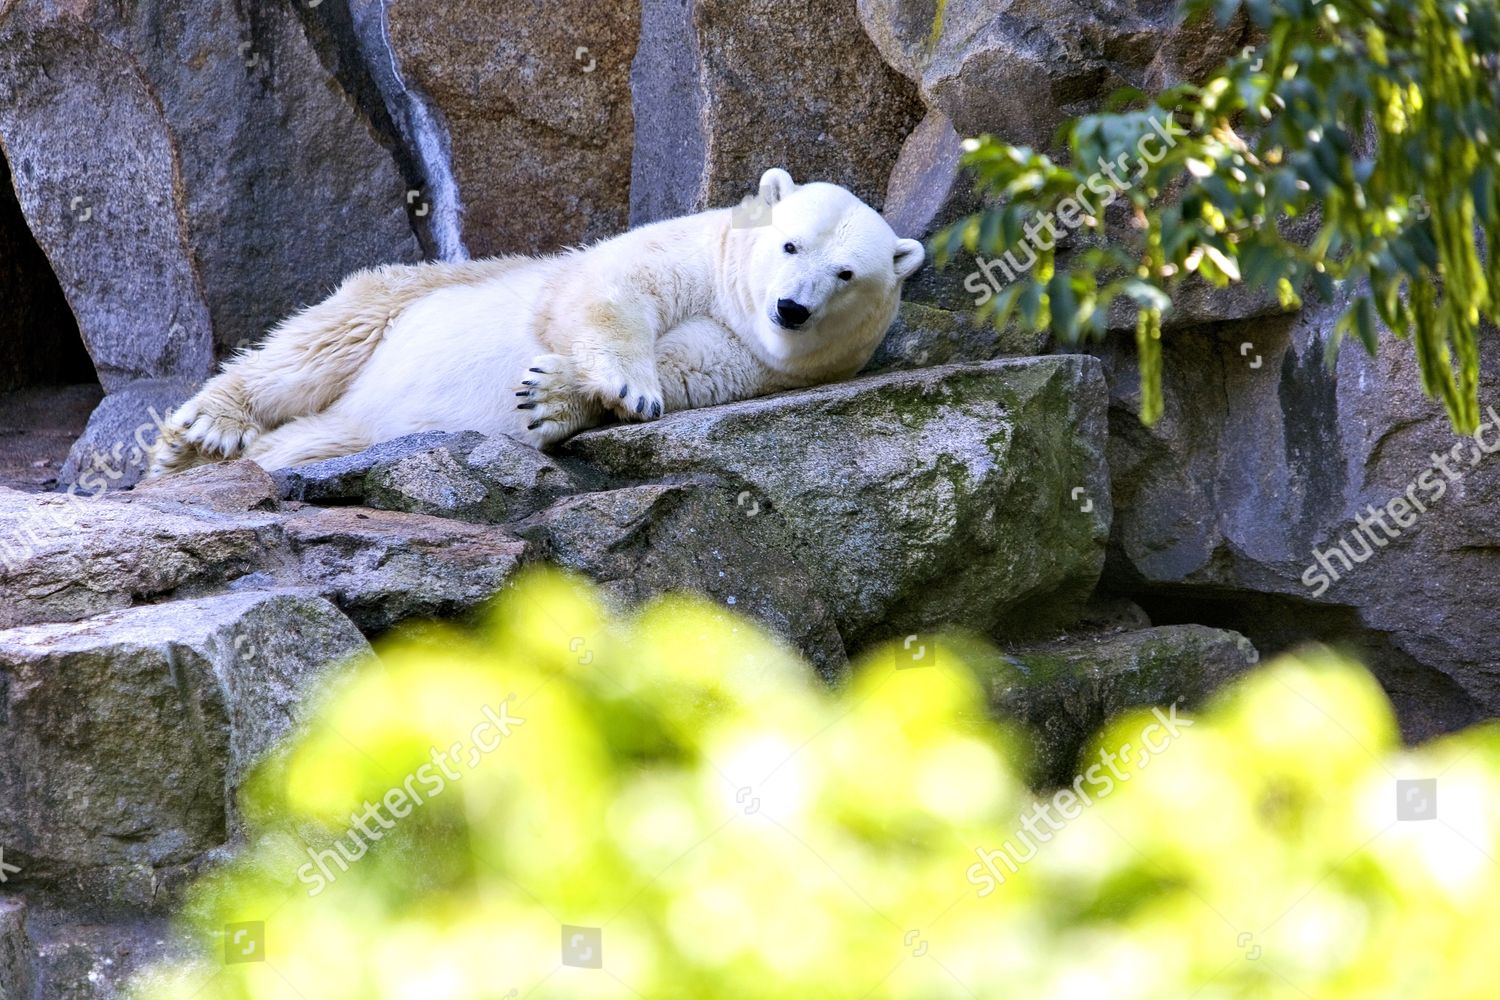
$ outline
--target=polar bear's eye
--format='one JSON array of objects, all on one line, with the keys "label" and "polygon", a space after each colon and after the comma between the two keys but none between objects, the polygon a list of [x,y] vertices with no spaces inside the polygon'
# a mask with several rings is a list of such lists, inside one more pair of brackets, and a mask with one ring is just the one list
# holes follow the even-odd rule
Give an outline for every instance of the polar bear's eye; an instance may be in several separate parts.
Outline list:
[{"label": "polar bear's eye", "polygon": [[793,254],[797,253],[797,248],[795,244],[791,242],[784,244],[783,249],[787,254]]},{"label": "polar bear's eye", "polygon": [[854,276],[852,270],[844,269],[839,272],[837,276],[841,280],[846,282],[852,280],[853,276]]}]

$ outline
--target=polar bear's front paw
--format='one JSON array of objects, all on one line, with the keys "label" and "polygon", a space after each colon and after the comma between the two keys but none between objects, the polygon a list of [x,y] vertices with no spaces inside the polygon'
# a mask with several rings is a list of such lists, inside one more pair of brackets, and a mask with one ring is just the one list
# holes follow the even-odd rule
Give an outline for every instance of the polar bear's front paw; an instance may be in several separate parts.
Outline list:
[{"label": "polar bear's front paw", "polygon": [[625,420],[654,420],[662,415],[664,402],[660,386],[638,387],[628,382],[622,382],[617,394],[608,404],[610,409]]},{"label": "polar bear's front paw", "polygon": [[583,409],[573,367],[566,358],[558,355],[542,355],[533,360],[514,394],[521,400],[516,404],[526,421],[524,440],[535,448],[545,448],[568,437],[582,426]]},{"label": "polar bear's front paw", "polygon": [[623,421],[655,420],[664,413],[664,397],[654,355],[648,353],[641,355],[584,348],[574,353],[577,370],[577,383],[584,393],[595,398],[606,409]]},{"label": "polar bear's front paw", "polygon": [[664,410],[664,399],[659,377],[654,365],[654,358],[632,365],[612,365],[591,373],[592,382],[599,386],[599,393],[606,408],[625,421],[654,420],[660,418]]}]

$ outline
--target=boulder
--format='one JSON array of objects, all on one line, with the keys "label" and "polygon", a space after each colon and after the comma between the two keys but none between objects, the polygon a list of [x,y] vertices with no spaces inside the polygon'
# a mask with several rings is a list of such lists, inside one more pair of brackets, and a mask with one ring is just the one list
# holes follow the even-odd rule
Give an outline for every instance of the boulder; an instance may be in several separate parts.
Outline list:
[{"label": "boulder", "polygon": [[752,192],[765,169],[784,166],[798,182],[820,180],[841,184],[878,209],[902,143],[924,114],[913,86],[885,65],[864,34],[850,4],[837,0],[665,0],[641,0],[641,46],[630,76],[636,110],[630,223],[634,225],[735,203]]},{"label": "boulder", "polygon": [[[944,228],[983,208],[983,200],[975,190],[973,175],[961,165],[962,139],[946,114],[932,108],[905,141],[888,182],[882,214],[899,236],[931,241],[937,237]],[[956,313],[968,318],[977,304],[977,293],[965,285],[976,270],[974,257],[959,247],[943,268],[938,268],[931,259],[906,281],[903,291],[904,306],[926,306]],[[996,355],[984,352],[955,355],[945,360],[979,360]],[[1036,349],[1019,353],[1039,353]]]},{"label": "boulder", "polygon": [[568,471],[537,450],[503,435],[487,438],[475,432],[452,433],[424,432],[382,443],[357,454],[273,472],[283,499],[322,503],[361,503],[379,509],[413,512],[477,522],[496,523],[523,518],[577,487]]},{"label": "boulder", "polygon": [[825,678],[834,679],[844,674],[848,663],[831,608],[822,595],[815,574],[794,557],[792,539],[777,513],[754,502],[747,493],[715,483],[649,484],[565,498],[516,527],[519,534],[539,544],[539,557],[589,576],[624,610],[672,591],[691,592],[753,618],[809,658]]},{"label": "boulder", "polygon": [[946,115],[937,110],[930,110],[905,141],[887,183],[882,215],[899,237],[921,239],[931,236],[943,225],[978,209],[980,202],[974,191],[973,180],[961,166],[962,140]]},{"label": "boulder", "polygon": [[183,590],[208,589],[263,566],[275,533],[275,516],[265,513],[235,518],[190,509],[158,510],[127,497],[90,498],[65,494],[32,495],[0,490],[0,628],[37,623],[76,621]]},{"label": "boulder", "polygon": [[0,631],[0,699],[7,725],[0,732],[0,841],[28,884],[43,884],[76,869],[179,865],[224,842],[229,832],[230,802],[249,765],[290,729],[317,681],[324,680],[331,666],[368,652],[368,645],[354,626],[326,601],[294,591],[238,594],[130,608],[77,623],[34,625]]},{"label": "boulder", "polygon": [[1193,625],[1177,625],[1070,637],[1008,650],[983,666],[983,677],[994,713],[1001,719],[1023,724],[1026,761],[1035,784],[1066,785],[1075,777],[1082,749],[1113,717],[1131,708],[1178,705],[1188,708],[1202,704],[1208,696],[1255,665],[1260,657],[1252,644],[1238,633]]},{"label": "boulder", "polygon": [[124,504],[140,504],[155,512],[190,515],[209,512],[228,515],[281,510],[275,481],[256,464],[247,460],[227,463],[200,466],[169,476],[137,484],[128,494],[114,496],[112,500]]},{"label": "boulder", "polygon": [[232,586],[260,589],[282,586],[310,588],[340,604],[363,629],[384,630],[407,617],[462,613],[482,603],[502,586],[525,558],[526,544],[502,529],[401,512],[301,506],[280,510],[274,481],[252,462],[203,467],[99,498],[69,494],[31,495],[0,489],[0,626],[77,621],[144,601],[204,595]]},{"label": "boulder", "polygon": [[74,443],[58,476],[60,489],[74,488],[90,495],[130,487],[139,481],[149,467],[149,451],[168,415],[194,393],[198,383],[192,379],[149,379],[128,383],[109,394],[91,414],[84,432]]},{"label": "boulder", "polygon": [[394,71],[387,81],[387,103],[396,107],[422,143],[442,149],[425,155],[426,162],[441,161],[432,189],[419,192],[418,201],[430,211],[450,214],[461,251],[477,256],[518,252],[547,252],[621,232],[627,223],[633,122],[629,75],[641,27],[637,2],[601,4],[578,0],[547,4],[486,0],[436,5],[425,0],[378,0],[360,3],[366,43],[381,46]]},{"label": "boulder", "polygon": [[105,390],[142,378],[207,377],[213,363],[209,308],[195,271],[189,239],[182,226],[174,136],[156,94],[133,60],[90,24],[39,0],[16,0],[0,7],[0,143],[24,214],[67,299]]},{"label": "boulder", "polygon": [[266,329],[300,307],[319,301],[351,272],[371,265],[420,260],[421,252],[408,220],[407,185],[370,122],[321,60],[298,15],[299,4],[245,5],[235,0],[157,0],[147,12],[107,16],[108,5],[97,5],[96,27],[138,64],[171,129],[183,193],[180,211],[220,352],[259,339]]},{"label": "boulder", "polygon": [[1200,79],[1246,44],[1248,28],[1242,14],[1222,29],[1211,19],[1180,25],[1177,5],[1151,0],[1019,0],[998,5],[989,0],[857,0],[859,18],[887,63],[916,82],[927,105],[944,113],[963,137],[991,133],[1010,143],[1048,149],[1059,126],[1069,118],[1094,111],[1113,90],[1132,85],[1150,93],[1177,82]]},{"label": "boulder", "polygon": [[1045,345],[1046,335],[1026,331],[1014,324],[999,331],[987,323],[978,322],[971,311],[952,311],[918,302],[902,302],[895,321],[864,370],[866,374],[925,367],[958,362],[990,360],[1001,357],[1024,357],[1039,354]]},{"label": "boulder", "polygon": [[[1375,358],[1348,344],[1331,370],[1323,364],[1327,339],[1344,301],[1302,312],[1181,332],[1164,340],[1165,415],[1154,428],[1139,424],[1139,374],[1130,345],[1114,340],[1096,349],[1109,374],[1111,400],[1109,457],[1116,512],[1106,582],[1111,589],[1134,596],[1159,621],[1165,614],[1240,630],[1268,655],[1312,639],[1349,644],[1370,664],[1395,700],[1407,738],[1423,738],[1500,711],[1500,657],[1491,616],[1474,611],[1500,601],[1500,537],[1491,514],[1500,495],[1500,458],[1486,455],[1474,440],[1455,435],[1440,405],[1423,394],[1410,344],[1384,339]],[[1500,341],[1492,330],[1482,337],[1481,405],[1500,407],[1500,387],[1495,368]],[[1393,498],[1402,498],[1404,525],[1385,512],[1383,529],[1368,509],[1386,510]],[[1456,480],[1436,466],[1434,454],[1452,464]]]},{"label": "boulder", "polygon": [[1097,579],[1110,513],[1104,460],[1103,385],[1095,363],[1075,356],[994,361],[882,375],[699,410],[680,411],[652,423],[591,430],[571,439],[562,452],[623,479],[711,476],[751,504],[782,517],[793,541],[793,553],[819,585],[851,654],[877,640],[946,623],[1001,634],[1016,634],[1064,623],[1078,611]]},{"label": "boulder", "polygon": [[527,545],[506,531],[407,513],[361,510],[357,508],[306,508],[287,517],[280,529],[295,566],[286,576],[329,597],[364,630],[377,633],[412,618],[456,617],[480,606],[499,591],[529,557]]},{"label": "boulder", "polygon": [[470,448],[483,437],[475,432],[459,433],[430,431],[410,435],[377,444],[357,453],[270,472],[279,494],[285,500],[329,504],[363,503],[366,499],[366,480],[373,469],[392,465],[412,456],[419,456],[436,449]]},{"label": "boulder", "polygon": [[146,7],[14,0],[0,8],[0,135],[24,212],[71,305],[102,382],[108,391],[141,378],[206,378],[218,351],[253,341],[282,316],[321,298],[349,272],[371,264],[419,260],[420,251],[407,219],[406,183],[369,124],[318,57],[292,4],[245,5],[233,0],[164,0]]}]

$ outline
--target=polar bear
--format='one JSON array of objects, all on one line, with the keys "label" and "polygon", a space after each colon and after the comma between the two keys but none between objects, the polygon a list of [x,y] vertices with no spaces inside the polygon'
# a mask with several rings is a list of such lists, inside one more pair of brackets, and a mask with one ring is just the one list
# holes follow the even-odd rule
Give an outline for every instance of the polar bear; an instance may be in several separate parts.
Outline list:
[{"label": "polar bear", "polygon": [[625,421],[653,420],[668,412],[847,378],[867,363],[895,316],[903,282],[925,259],[921,242],[898,238],[879,214],[842,187],[826,183],[796,184],[786,170],[772,168],[761,178],[758,194],[738,206],[650,224],[596,244],[547,257],[508,257],[468,262],[389,266],[352,275],[330,298],[283,321],[260,346],[239,355],[169,418],[153,454],[151,475],[243,456],[271,470],[355,452],[382,441],[429,429],[505,434],[542,449],[613,415]]}]

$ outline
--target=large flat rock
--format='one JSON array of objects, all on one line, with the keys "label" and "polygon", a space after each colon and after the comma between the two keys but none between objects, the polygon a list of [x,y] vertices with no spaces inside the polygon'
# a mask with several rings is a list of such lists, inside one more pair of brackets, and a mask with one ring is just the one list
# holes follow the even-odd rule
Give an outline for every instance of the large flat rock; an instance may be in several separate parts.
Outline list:
[{"label": "large flat rock", "polygon": [[330,598],[363,629],[380,631],[409,618],[456,617],[483,604],[499,591],[528,557],[527,545],[506,531],[494,527],[470,525],[422,515],[343,508],[303,508],[280,522],[281,538],[295,562],[283,578],[311,587]]},{"label": "large flat rock", "polygon": [[356,454],[273,472],[282,498],[324,504],[360,503],[374,508],[424,514],[483,523],[496,523],[521,519],[562,496],[582,489],[569,473],[549,457],[527,445],[505,436],[488,437],[471,432],[423,432],[384,442]]},{"label": "large flat rock", "polygon": [[850,652],[879,639],[947,624],[1007,635],[1043,630],[1074,617],[1099,576],[1109,523],[1102,371],[1091,358],[1065,356],[964,364],[877,376],[711,408],[679,412],[654,423],[597,429],[575,437],[561,453],[625,480],[707,476],[732,485],[747,519],[761,510],[773,510],[788,528],[796,557],[819,583]]},{"label": "large flat rock", "polygon": [[646,484],[564,498],[516,527],[521,534],[539,545],[539,557],[589,576],[624,610],[673,591],[692,592],[754,619],[796,647],[827,679],[843,676],[848,662],[830,602],[824,597],[816,570],[799,560],[786,525],[775,512],[746,503],[744,493],[722,482]]},{"label": "large flat rock", "polygon": [[326,600],[298,592],[254,592],[132,608],[77,623],[34,625],[0,631],[0,838],[8,862],[21,867],[18,884],[49,883],[81,869],[156,867],[186,863],[227,840],[234,792],[250,764],[293,726],[316,683],[325,681],[331,666],[368,652],[368,645],[355,627]]},{"label": "large flat rock", "polygon": [[457,614],[479,605],[495,593],[526,558],[526,544],[500,528],[405,512],[281,505],[274,482],[252,462],[200,468],[128,491],[95,497],[63,494],[36,495],[0,490],[0,627],[77,620],[146,602],[213,593],[230,586],[257,589],[280,586],[308,587],[335,601],[363,627],[378,631],[409,617]]}]

